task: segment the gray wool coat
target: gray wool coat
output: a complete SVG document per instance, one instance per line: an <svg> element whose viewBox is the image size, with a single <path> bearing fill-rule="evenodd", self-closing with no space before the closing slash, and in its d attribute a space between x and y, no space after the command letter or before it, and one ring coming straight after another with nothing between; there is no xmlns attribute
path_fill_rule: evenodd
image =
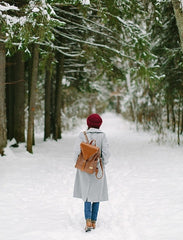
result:
<svg viewBox="0 0 183 240"><path fill-rule="evenodd" d="M74 197L83 199L83 201L95 202L106 201L108 200L108 191L106 175L105 170L105 166L108 162L109 155L109 147L107 139L105 133L98 129L94 128L90 128L90 129L86 131L89 141L93 139L97 140L96 141L96 145L100 148L101 152L101 156L104 170L104 175L101 179L97 179L94 172L94 174L89 174L85 172L83 172L78 169L76 170L76 174L74 186L74 191L73 195ZM74 157L75 163L77 160L77 158L80 152L80 144L82 141L86 142L83 132L81 132L77 141L75 145ZM98 176L100 176L101 170L99 162L98 165L99 171Z"/></svg>

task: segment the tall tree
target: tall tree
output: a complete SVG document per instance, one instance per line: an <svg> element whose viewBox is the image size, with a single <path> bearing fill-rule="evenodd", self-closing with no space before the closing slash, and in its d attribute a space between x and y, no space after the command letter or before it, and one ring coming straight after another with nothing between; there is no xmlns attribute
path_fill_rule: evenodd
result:
<svg viewBox="0 0 183 240"><path fill-rule="evenodd" d="M29 110L28 123L27 140L27 151L31 153L33 152L32 148L34 140L33 138L34 136L34 120L36 100L36 87L38 75L39 57L39 45L35 43L33 46L33 59L32 70L30 86L30 97Z"/></svg>
<svg viewBox="0 0 183 240"><path fill-rule="evenodd" d="M51 133L51 115L52 111L51 106L51 94L52 80L51 82L52 74L52 66L53 54L49 54L48 58L47 59L45 69L46 69L45 78L45 100L44 102L45 106L44 110L45 109L44 119L45 123L44 128L44 140L45 140L50 137Z"/></svg>
<svg viewBox="0 0 183 240"><path fill-rule="evenodd" d="M183 51L183 1L179 0L172 0L172 2L173 6L176 19L177 25L179 32L180 39L182 51Z"/></svg>
<svg viewBox="0 0 183 240"><path fill-rule="evenodd" d="M61 126L61 100L62 84L62 80L64 73L64 58L63 54L59 53L57 53L57 62L56 75L56 79L55 96L55 106L54 117L54 121L53 138L56 140L61 138L61 131L62 133Z"/></svg>
<svg viewBox="0 0 183 240"><path fill-rule="evenodd" d="M6 118L5 101L5 69L6 59L5 44L2 42L0 42L0 154L3 155L4 151L4 147L6 146L7 138L6 122ZM0 38L4 38L3 37L0 33Z"/></svg>
<svg viewBox="0 0 183 240"><path fill-rule="evenodd" d="M14 88L15 70L15 60L14 56L8 56L6 59L6 101L7 125L7 138L10 140L14 138L14 91L15 93Z"/></svg>
<svg viewBox="0 0 183 240"><path fill-rule="evenodd" d="M18 51L15 55L15 79L14 98L14 138L16 139L17 143L26 141L25 140L25 72L24 74L25 67L24 63L23 52L22 51Z"/></svg>

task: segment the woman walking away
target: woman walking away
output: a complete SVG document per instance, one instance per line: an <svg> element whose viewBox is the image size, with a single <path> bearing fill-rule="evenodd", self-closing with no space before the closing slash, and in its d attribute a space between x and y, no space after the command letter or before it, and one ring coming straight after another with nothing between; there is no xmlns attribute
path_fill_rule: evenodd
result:
<svg viewBox="0 0 183 240"><path fill-rule="evenodd" d="M102 118L97 114L91 114L87 119L88 130L86 132L87 138L88 136L89 142L96 139L96 146L100 148L100 151L103 168L103 177L100 179L97 178L95 173L91 174L77 169L74 186L74 192L73 196L77 198L81 198L84 202L84 213L86 222L85 231L90 231L91 229L95 229L99 208L99 203L103 201L108 201L108 192L106 176L105 171L105 166L108 162L109 155L109 147L107 139L105 133L99 129L102 123ZM78 138L75 147L75 151L74 156L76 162L81 150L80 145L81 142L86 142L85 136L83 132L81 132ZM101 167L98 161L98 166L99 172L101 175Z"/></svg>

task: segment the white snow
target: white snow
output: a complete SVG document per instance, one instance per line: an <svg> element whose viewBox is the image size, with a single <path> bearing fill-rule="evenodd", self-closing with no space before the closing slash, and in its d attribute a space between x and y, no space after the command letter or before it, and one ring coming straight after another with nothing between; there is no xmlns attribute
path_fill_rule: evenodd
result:
<svg viewBox="0 0 183 240"><path fill-rule="evenodd" d="M0 235L2 240L66 240L78 239L83 240L87 239L120 240L182 240L183 232L183 148L181 147L167 145L160 145L151 141L152 136L143 132L135 132L129 123L112 113L107 113L102 116L104 121L102 128L106 133L109 140L111 151L110 163L106 169L107 173L110 199L108 202L102 202L100 206L100 210L96 229L88 233L84 232L83 202L79 199L73 199L72 194L75 174L75 170L73 160L73 146L78 133L86 127L83 121L81 128L63 134L63 139L57 142L50 140L44 143L41 136L37 135L33 155L25 151L25 144L21 144L19 148L6 147L6 156L0 158Z"/></svg>
<svg viewBox="0 0 183 240"><path fill-rule="evenodd" d="M26 20L26 16L22 16L24 17L20 17L19 20L20 25L23 26L26 22L27 18Z"/></svg>
<svg viewBox="0 0 183 240"><path fill-rule="evenodd" d="M32 12L39 12L41 10L39 8L35 7L32 9Z"/></svg>
<svg viewBox="0 0 183 240"><path fill-rule="evenodd" d="M90 0L82 0L82 4L85 5L90 5Z"/></svg>
<svg viewBox="0 0 183 240"><path fill-rule="evenodd" d="M19 7L18 9L16 6L8 4L8 3L3 2L3 3L0 4L0 11L5 11L14 10L19 11Z"/></svg>

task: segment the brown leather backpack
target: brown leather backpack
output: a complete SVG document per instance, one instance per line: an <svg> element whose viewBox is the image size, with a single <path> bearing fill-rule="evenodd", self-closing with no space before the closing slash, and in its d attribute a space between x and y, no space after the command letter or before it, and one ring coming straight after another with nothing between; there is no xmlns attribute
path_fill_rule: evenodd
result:
<svg viewBox="0 0 183 240"><path fill-rule="evenodd" d="M82 171L84 171L90 174L96 173L95 174L95 175L97 179L101 179L103 176L103 170L102 161L100 157L100 148L96 146L96 140L91 140L93 141L89 142L86 132L84 131L86 142L81 142L80 146L81 150L81 151L78 157L75 167ZM98 171L97 164L99 160L102 172L102 176L100 177L96 176L98 175Z"/></svg>

